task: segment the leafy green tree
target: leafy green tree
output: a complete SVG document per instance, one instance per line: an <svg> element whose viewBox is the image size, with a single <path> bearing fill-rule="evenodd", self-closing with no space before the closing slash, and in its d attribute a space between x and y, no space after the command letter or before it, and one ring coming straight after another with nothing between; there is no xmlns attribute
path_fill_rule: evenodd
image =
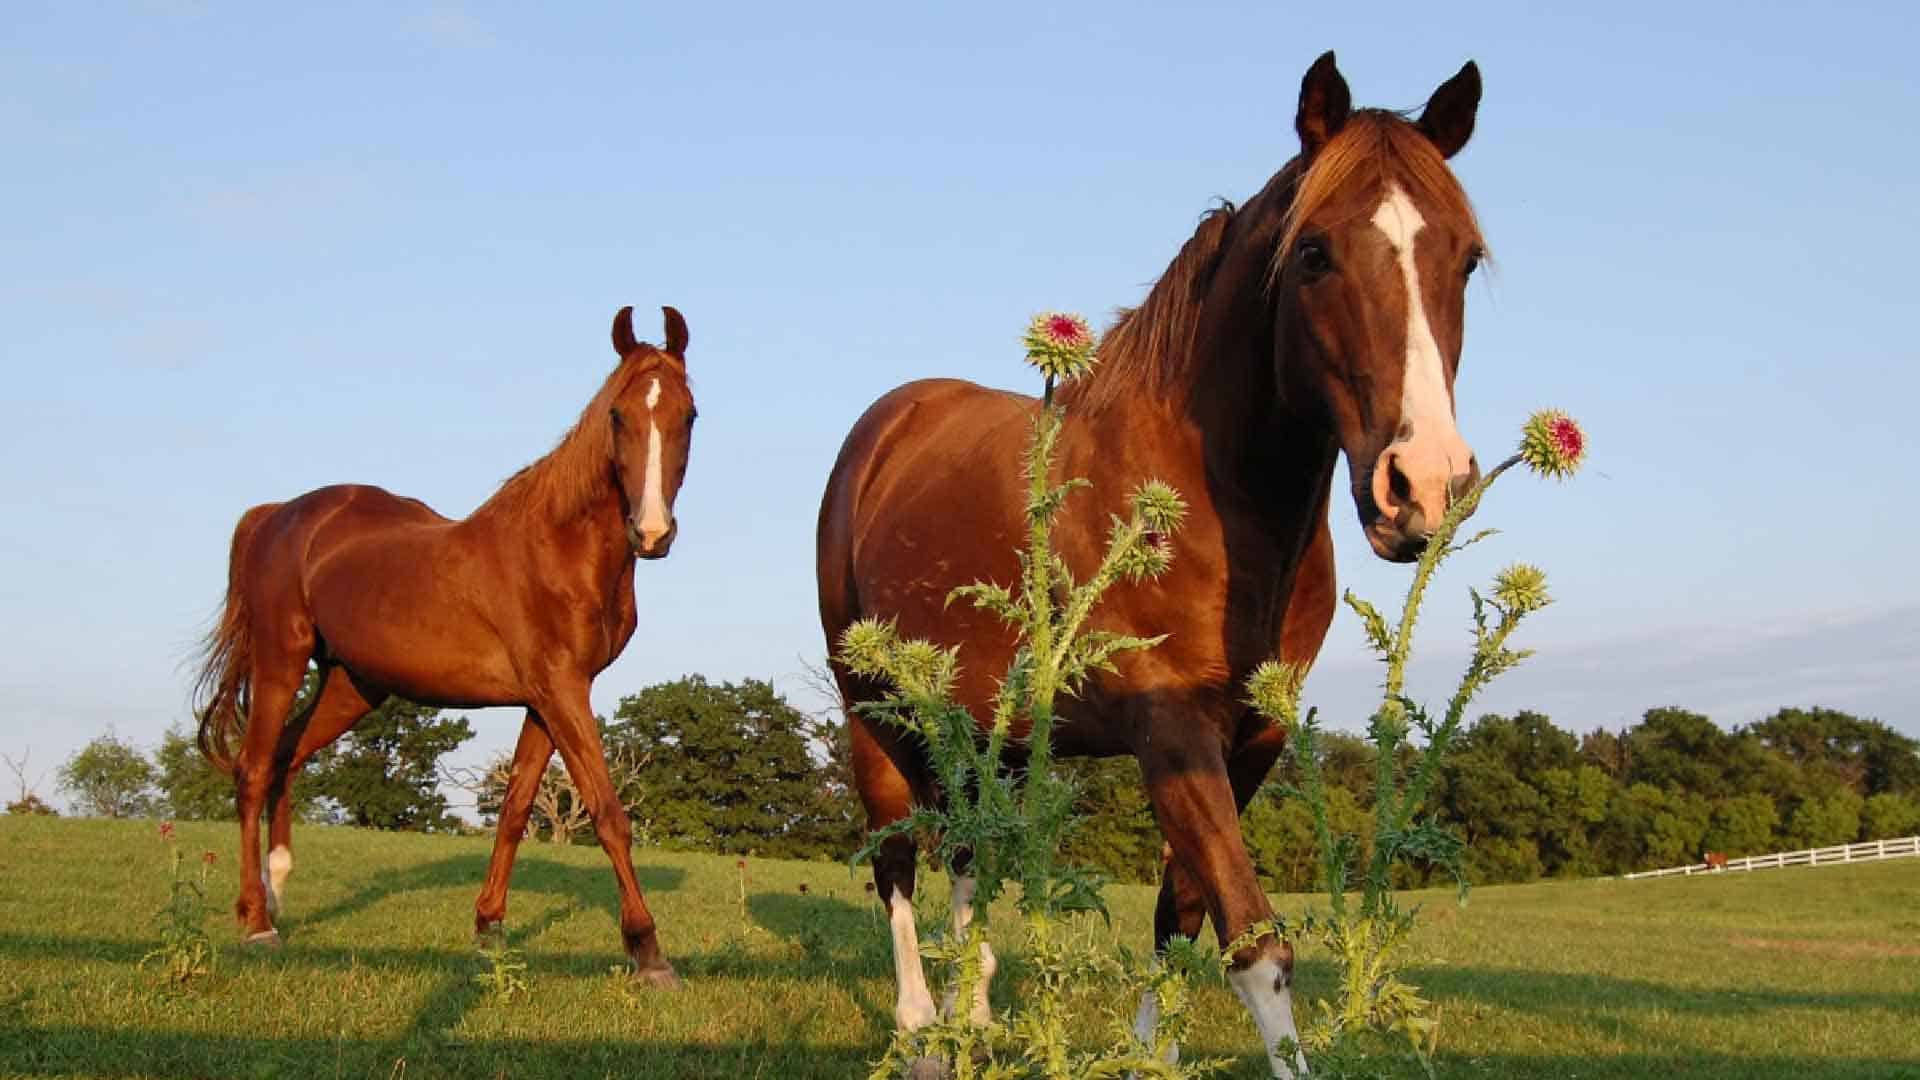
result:
<svg viewBox="0 0 1920 1080"><path fill-rule="evenodd" d="M1764 794L1750 793L1722 801L1713 808L1710 825L1704 841L1706 849L1732 856L1764 854L1776 849L1780 819L1774 800Z"/></svg>
<svg viewBox="0 0 1920 1080"><path fill-rule="evenodd" d="M1543 871L1556 876L1588 876L1602 872L1592 846L1592 831L1604 819L1617 785L1602 769L1590 764L1579 764L1571 768L1557 766L1543 770L1534 781L1543 798L1540 828L1536 835Z"/></svg>
<svg viewBox="0 0 1920 1080"><path fill-rule="evenodd" d="M696 674L622 698L606 739L645 763L636 772L645 797L645 829L661 843L682 848L782 857L843 857L858 845L862 827L845 795L835 789L809 738L810 720L760 679L715 685Z"/></svg>
<svg viewBox="0 0 1920 1080"><path fill-rule="evenodd" d="M158 770L157 782L163 796L167 812L177 820L231 820L237 817L233 776L213 766L201 753L193 736L174 726L166 732L154 757Z"/></svg>
<svg viewBox="0 0 1920 1080"><path fill-rule="evenodd" d="M110 732L92 740L60 766L57 773L60 787L73 797L75 808L84 815L117 818L149 816L156 808L155 773L153 765L140 750Z"/></svg>
<svg viewBox="0 0 1920 1080"><path fill-rule="evenodd" d="M1070 863L1097 867L1120 881L1156 882L1162 867L1162 840L1146 795L1137 762L1129 758L1071 759L1058 762L1057 772L1078 789L1074 812L1082 816L1069 833L1061 857Z"/></svg>
<svg viewBox="0 0 1920 1080"><path fill-rule="evenodd" d="M1612 872L1651 869L1696 861L1704 850L1703 843L1711 821L1711 804L1703 797L1690 792L1673 792L1642 782L1620 789L1609 804L1606 818L1597 826L1596 847L1602 865Z"/></svg>
<svg viewBox="0 0 1920 1080"><path fill-rule="evenodd" d="M1712 799L1728 796L1736 792L1733 781L1738 739L1703 715L1679 708L1667 707L1648 710L1640 723L1625 735L1626 766L1622 779L1625 784L1647 784L1664 789L1688 792Z"/></svg>
<svg viewBox="0 0 1920 1080"><path fill-rule="evenodd" d="M1819 787L1843 785L1864 796L1888 792L1920 796L1920 742L1903 735L1877 721L1860 719L1833 709L1817 708L1784 708L1747 729L1764 744L1793 761Z"/></svg>
<svg viewBox="0 0 1920 1080"><path fill-rule="evenodd" d="M1863 806L1861 840L1888 839L1920 834L1920 799L1883 791L1866 799Z"/></svg>
<svg viewBox="0 0 1920 1080"><path fill-rule="evenodd" d="M466 717L443 717L440 710L393 698L366 716L341 740L314 757L296 788L296 797L322 797L339 806L347 822L365 827L419 831L446 831L460 826L439 789L438 760L474 734Z"/></svg>
<svg viewBox="0 0 1920 1080"><path fill-rule="evenodd" d="M1785 841L1795 849L1820 847L1852 843L1860 835L1865 799L1849 789L1841 788L1826 795L1803 800L1795 807L1788 821Z"/></svg>

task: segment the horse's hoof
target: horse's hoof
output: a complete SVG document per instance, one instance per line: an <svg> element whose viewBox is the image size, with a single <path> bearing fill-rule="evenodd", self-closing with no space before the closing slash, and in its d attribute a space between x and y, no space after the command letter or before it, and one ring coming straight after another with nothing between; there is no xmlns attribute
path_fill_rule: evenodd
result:
<svg viewBox="0 0 1920 1080"><path fill-rule="evenodd" d="M943 1059L932 1057L920 1057L913 1060L908 1070L909 1080L950 1080L953 1071Z"/></svg>
<svg viewBox="0 0 1920 1080"><path fill-rule="evenodd" d="M243 945L252 948L278 949L284 944L276 928L263 931L249 934L243 938Z"/></svg>
<svg viewBox="0 0 1920 1080"><path fill-rule="evenodd" d="M643 987L669 991L683 990L684 984L670 964L663 963L658 967L637 969L632 973L631 981Z"/></svg>

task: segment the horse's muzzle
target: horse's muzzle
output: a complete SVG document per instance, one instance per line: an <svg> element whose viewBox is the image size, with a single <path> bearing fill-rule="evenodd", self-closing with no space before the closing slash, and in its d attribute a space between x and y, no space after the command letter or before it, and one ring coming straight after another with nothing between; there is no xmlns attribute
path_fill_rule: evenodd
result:
<svg viewBox="0 0 1920 1080"><path fill-rule="evenodd" d="M626 527L627 538L633 554L640 559L655 560L666 557L677 535L677 520L670 523L667 529L663 532L650 536L629 520Z"/></svg>

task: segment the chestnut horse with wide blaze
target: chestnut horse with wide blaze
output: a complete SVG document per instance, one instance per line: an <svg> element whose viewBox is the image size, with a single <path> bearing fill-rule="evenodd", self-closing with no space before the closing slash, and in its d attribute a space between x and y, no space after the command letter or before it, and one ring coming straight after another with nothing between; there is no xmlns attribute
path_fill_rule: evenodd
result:
<svg viewBox="0 0 1920 1080"><path fill-rule="evenodd" d="M1465 283L1484 251L1471 204L1446 163L1470 138L1482 88L1473 63L1438 88L1418 118L1353 107L1330 52L1305 74L1295 124L1302 149L1252 200L1209 213L1139 306L1118 317L1092 375L1063 387L1057 475L1092 479L1093 492L1071 498L1054 531L1056 550L1084 576L1098 563L1110 516L1141 480L1163 478L1191 505L1170 572L1158 581L1115 587L1095 616L1094 629L1169 637L1157 649L1125 655L1116 674L1095 676L1061 711L1060 753L1136 756L1169 853L1154 923L1157 947L1210 919L1223 945L1272 914L1242 840L1238 815L1265 779L1287 737L1247 706L1244 677L1274 654L1304 666L1316 657L1336 605L1328 511L1338 456L1345 454L1352 500L1374 553L1395 562L1413 560L1450 502L1477 481L1475 458L1456 428L1453 385L1462 345ZM901 634L961 647L958 699L984 720L1014 642L995 616L946 602L955 585L1017 579L1016 544L1025 536L1022 458L1037 405L1034 399L949 379L903 385L874 403L848 435L826 489L818 526L818 582L823 625L831 647L849 624L867 615L896 620ZM875 829L938 797L921 748L883 722L849 712L856 784ZM892 836L875 859L875 886L890 912L898 978L897 1022L911 1029L936 1015L917 952L912 903L916 851L909 836ZM1278 1073L1293 1067L1271 1048L1293 1032L1290 948L1270 935L1231 957L1231 982L1254 1018ZM835 666L847 702L873 701L884 689ZM964 925L973 887L955 867L955 918ZM1150 1031L1158 1003L1146 1000L1138 1023Z"/></svg>
<svg viewBox="0 0 1920 1080"><path fill-rule="evenodd" d="M420 502L370 486L336 485L246 511L234 532L227 596L198 680L201 749L235 776L241 835L241 892L235 909L249 942L278 943L274 924L291 864L291 783L303 763L391 695L443 708L520 705L526 708L485 886L476 903L476 929L484 933L504 919L507 882L537 786L556 747L588 808L619 885L622 936L637 978L659 985L676 985L631 863L631 822L609 777L588 691L593 678L619 656L636 629L635 558L664 558L678 532L672 508L686 468L695 411L685 368L686 323L668 307L663 348L636 341L629 307L612 324L618 364L554 451L520 471L463 521L448 520ZM271 805L269 874L260 871L259 821ZM318 667L318 691L293 710L310 662Z"/></svg>

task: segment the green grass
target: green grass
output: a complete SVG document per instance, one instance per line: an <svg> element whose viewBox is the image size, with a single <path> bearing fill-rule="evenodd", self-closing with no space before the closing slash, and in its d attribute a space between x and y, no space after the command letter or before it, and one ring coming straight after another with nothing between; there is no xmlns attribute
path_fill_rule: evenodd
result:
<svg viewBox="0 0 1920 1080"><path fill-rule="evenodd" d="M166 899L166 851L152 824L2 817L0 837L0 1075L95 1077L862 1077L890 1030L893 989L887 939L879 908L844 865L748 860L745 910L733 858L640 851L637 862L669 954L688 983L681 994L630 991L610 970L620 963L612 877L598 848L525 845L508 911L509 941L525 955L530 996L496 1002L472 979L482 966L470 939L471 905L487 861L488 840L301 828L280 951L247 951L226 943L214 976L180 992L136 964L157 937L151 915ZM1442 1005L1441 1075L1473 1077L1920 1077L1920 859L1876 864L1632 882L1600 881L1477 889L1463 910L1444 893L1428 896L1414 981ZM1223 985L1205 991L1189 1053L1233 1058L1235 1078L1264 1075L1253 1028ZM181 844L220 853L214 896L225 912L236 887L233 825L181 824ZM1149 942L1152 894L1146 887L1113 888L1114 935L1137 949ZM1304 945L1297 980L1308 1000L1325 994L1331 971ZM1083 1030L1096 1035L1095 1000L1128 1017L1134 1004L1096 987ZM1018 973L1018 943L995 941L1008 962L995 989L1001 1003ZM923 920L944 900L944 878L922 879ZM223 913L216 940L234 941Z"/></svg>

